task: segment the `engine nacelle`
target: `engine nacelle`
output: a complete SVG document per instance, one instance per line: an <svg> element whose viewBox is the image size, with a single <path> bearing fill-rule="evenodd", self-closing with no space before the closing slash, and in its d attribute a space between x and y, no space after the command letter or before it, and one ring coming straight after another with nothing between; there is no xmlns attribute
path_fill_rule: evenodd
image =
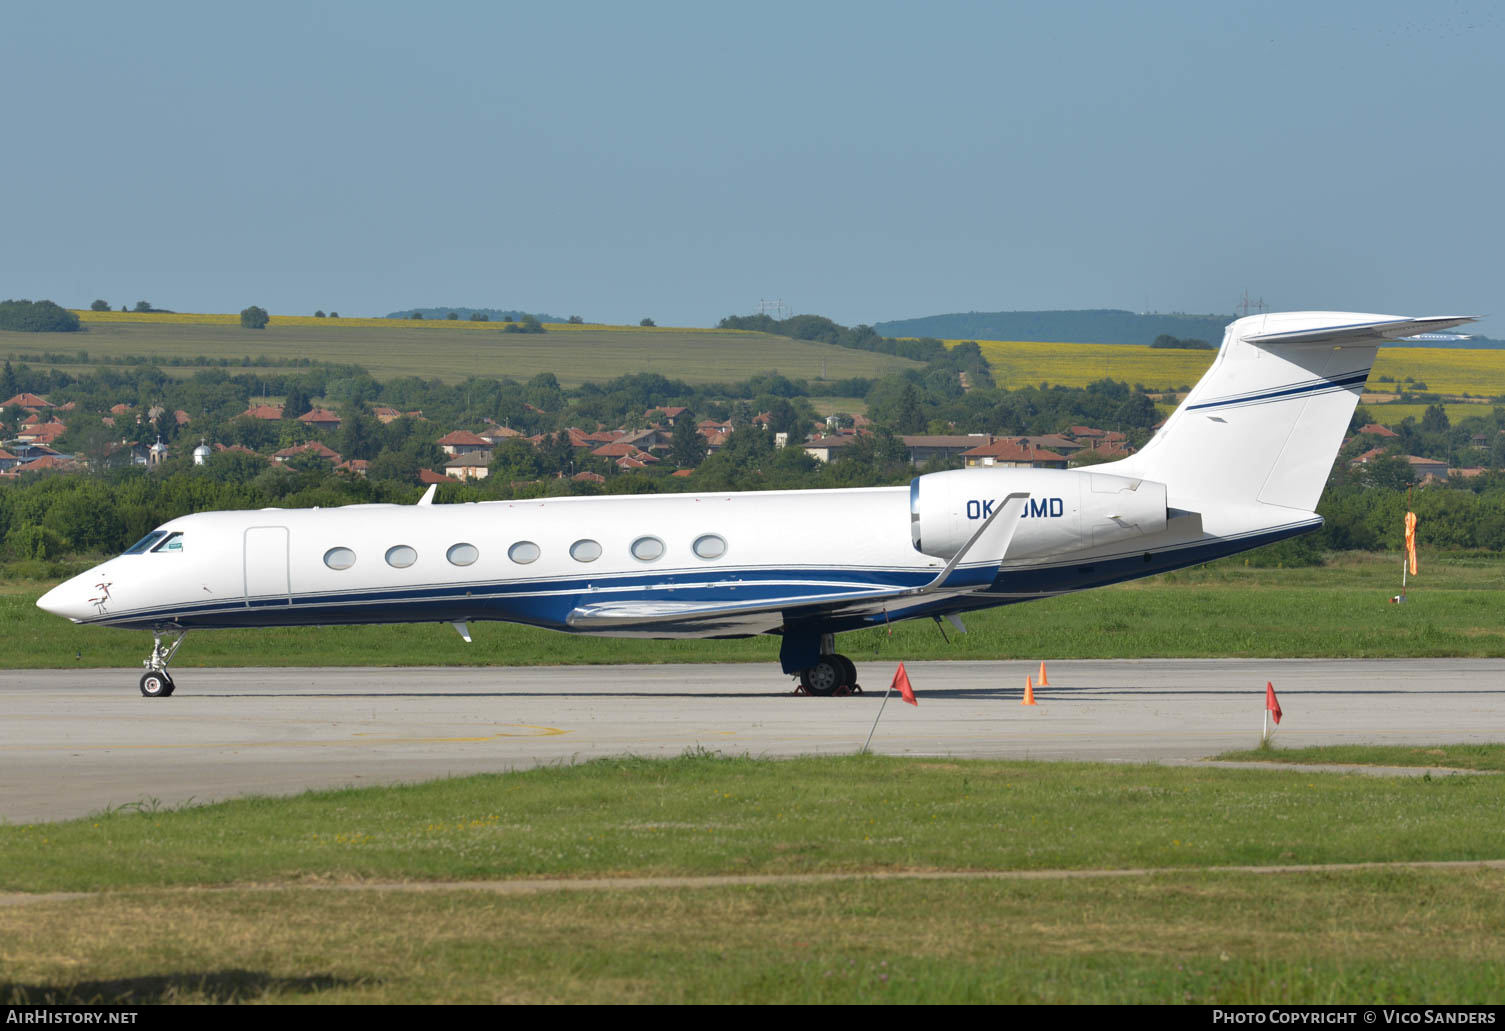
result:
<svg viewBox="0 0 1505 1031"><path fill-rule="evenodd" d="M995 502L1012 492L1027 491L1030 495L1021 518L1023 522L1009 548L1007 558L1048 556L1126 542L1164 530L1168 517L1165 484L1084 470L1056 470L1017 468L976 468L928 474L912 480L910 494L912 540L916 551L949 561L992 513Z"/></svg>

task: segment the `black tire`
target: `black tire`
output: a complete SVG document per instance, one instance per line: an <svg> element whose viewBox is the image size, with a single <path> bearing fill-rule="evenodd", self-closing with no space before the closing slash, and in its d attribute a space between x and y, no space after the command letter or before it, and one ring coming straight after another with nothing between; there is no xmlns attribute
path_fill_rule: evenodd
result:
<svg viewBox="0 0 1505 1031"><path fill-rule="evenodd" d="M850 659L843 655L832 656L843 665L845 670L844 686L854 689L857 685L857 673L855 665Z"/></svg>
<svg viewBox="0 0 1505 1031"><path fill-rule="evenodd" d="M163 676L167 677L167 687L163 696L168 697L172 696L175 690L175 684L170 675L165 672L164 671Z"/></svg>
<svg viewBox="0 0 1505 1031"><path fill-rule="evenodd" d="M142 695L149 698L167 697L171 695L173 688L171 680L165 673L156 671L149 671L142 676L140 683L140 690Z"/></svg>
<svg viewBox="0 0 1505 1031"><path fill-rule="evenodd" d="M819 696L829 696L835 693L845 679L845 667L835 656L822 656L816 665L801 672L800 676L802 685L809 694Z"/></svg>

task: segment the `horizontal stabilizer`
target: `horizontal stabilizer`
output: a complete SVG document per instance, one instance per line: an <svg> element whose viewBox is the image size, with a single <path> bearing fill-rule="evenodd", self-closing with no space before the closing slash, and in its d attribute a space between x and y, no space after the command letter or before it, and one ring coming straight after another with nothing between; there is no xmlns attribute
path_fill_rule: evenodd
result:
<svg viewBox="0 0 1505 1031"><path fill-rule="evenodd" d="M1244 341L1256 344L1309 344L1352 345L1368 342L1379 343L1429 332L1435 332L1476 321L1476 316L1435 316L1414 318L1388 318L1349 324L1243 336Z"/></svg>

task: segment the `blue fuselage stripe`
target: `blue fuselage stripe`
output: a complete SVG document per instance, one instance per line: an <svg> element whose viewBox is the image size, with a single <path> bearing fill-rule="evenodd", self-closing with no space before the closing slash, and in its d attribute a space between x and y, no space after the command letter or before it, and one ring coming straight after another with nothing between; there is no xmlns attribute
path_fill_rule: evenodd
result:
<svg viewBox="0 0 1505 1031"><path fill-rule="evenodd" d="M1325 379L1318 382L1293 386L1277 390L1243 396L1228 397L1187 406L1188 411L1218 407L1235 406L1253 403L1285 399L1307 394L1313 394L1363 385L1367 380L1370 371L1366 370L1331 379Z"/></svg>

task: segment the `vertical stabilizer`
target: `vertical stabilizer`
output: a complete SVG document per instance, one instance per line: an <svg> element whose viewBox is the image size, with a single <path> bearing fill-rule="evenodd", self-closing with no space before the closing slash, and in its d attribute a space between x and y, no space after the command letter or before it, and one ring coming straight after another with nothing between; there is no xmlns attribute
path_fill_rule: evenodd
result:
<svg viewBox="0 0 1505 1031"><path fill-rule="evenodd" d="M1408 318L1356 313L1301 312L1267 314L1239 319L1229 326L1214 363L1148 445L1138 454L1103 470L1166 483L1171 505L1201 510L1208 504L1263 504L1309 512L1315 508L1379 348L1384 342L1472 321L1467 317Z"/></svg>

